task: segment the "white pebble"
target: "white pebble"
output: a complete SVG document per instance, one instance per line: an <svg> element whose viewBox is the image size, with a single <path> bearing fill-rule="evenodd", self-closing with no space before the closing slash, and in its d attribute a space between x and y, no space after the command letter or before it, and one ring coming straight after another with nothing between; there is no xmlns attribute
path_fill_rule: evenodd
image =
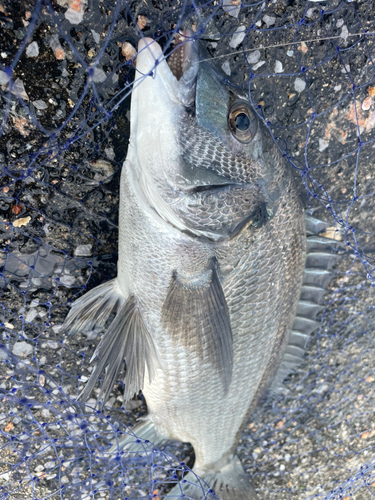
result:
<svg viewBox="0 0 375 500"><path fill-rule="evenodd" d="M61 283L66 286L71 286L74 284L75 280L76 279L72 276L64 274L60 278L60 283Z"/></svg>
<svg viewBox="0 0 375 500"><path fill-rule="evenodd" d="M280 470L283 471L285 470L285 465L283 464L280 465Z"/></svg>
<svg viewBox="0 0 375 500"><path fill-rule="evenodd" d="M259 61L259 62L255 64L252 68L252 70L256 70L265 64L265 61Z"/></svg>
<svg viewBox="0 0 375 500"><path fill-rule="evenodd" d="M262 20L261 22L260 20L256 22L255 25L255 26L260 27L262 24Z"/></svg>
<svg viewBox="0 0 375 500"><path fill-rule="evenodd" d="M96 67L94 68L93 81L96 83L101 83L105 81L106 79L106 75L104 71L101 69Z"/></svg>
<svg viewBox="0 0 375 500"><path fill-rule="evenodd" d="M79 256L91 256L92 254L92 246L91 244L87 244L85 245L80 245L76 247L74 251L74 255L78 257Z"/></svg>
<svg viewBox="0 0 375 500"><path fill-rule="evenodd" d="M346 25L345 24L342 28L340 36L342 38L346 41L349 35L349 33L348 29Z"/></svg>
<svg viewBox="0 0 375 500"><path fill-rule="evenodd" d="M258 62L260 58L261 55L259 50L256 50L252 52L247 56L247 60L249 64L254 64Z"/></svg>
<svg viewBox="0 0 375 500"><path fill-rule="evenodd" d="M35 467L34 471L36 472L40 472L44 470L44 466L42 464L38 465L37 467Z"/></svg>
<svg viewBox="0 0 375 500"><path fill-rule="evenodd" d="M24 83L18 78L17 78L14 83L14 85L11 91L13 94L18 95L23 99L26 100L30 99L29 98L25 90Z"/></svg>
<svg viewBox="0 0 375 500"><path fill-rule="evenodd" d="M341 85L337 85L334 87L334 91L336 92L340 90L341 90L342 86Z"/></svg>
<svg viewBox="0 0 375 500"><path fill-rule="evenodd" d="M320 138L319 141L319 148L318 148L320 152L323 152L326 148L327 150L328 144L329 146L329 141Z"/></svg>
<svg viewBox="0 0 375 500"><path fill-rule="evenodd" d="M0 85L4 85L8 84L8 83L10 79L8 75L3 71L0 70Z"/></svg>
<svg viewBox="0 0 375 500"><path fill-rule="evenodd" d="M232 0L223 0L222 9L230 15L236 18L237 18L240 11L241 6L241 2L236 5L233 4Z"/></svg>
<svg viewBox="0 0 375 500"><path fill-rule="evenodd" d="M343 19L339 19L336 23L336 27L339 28L343 26L344 25L344 21Z"/></svg>
<svg viewBox="0 0 375 500"><path fill-rule="evenodd" d="M15 356L26 357L32 354L33 352L33 347L29 344L23 341L19 341L15 343L13 348L12 351Z"/></svg>
<svg viewBox="0 0 375 500"><path fill-rule="evenodd" d="M351 65L347 64L346 63L345 68L342 68L341 72L343 73L350 72L350 66Z"/></svg>
<svg viewBox="0 0 375 500"><path fill-rule="evenodd" d="M293 50L291 50L287 51L287 53L288 57L292 57L294 54Z"/></svg>
<svg viewBox="0 0 375 500"><path fill-rule="evenodd" d="M25 318L26 322L32 323L31 322L34 320L38 313L36 309L35 308L31 308L28 312Z"/></svg>
<svg viewBox="0 0 375 500"><path fill-rule="evenodd" d="M267 27L268 28L273 25L275 24L276 19L277 18L266 15L263 18L263 20Z"/></svg>
<svg viewBox="0 0 375 500"><path fill-rule="evenodd" d="M96 30L91 29L91 32L93 36L95 43L99 44L100 38L100 34L95 31Z"/></svg>
<svg viewBox="0 0 375 500"><path fill-rule="evenodd" d="M229 41L229 46L232 48L236 48L244 39L246 35L246 27L243 25L242 25L238 27L232 37L230 43Z"/></svg>
<svg viewBox="0 0 375 500"><path fill-rule="evenodd" d="M313 8L309 8L306 13L306 17L310 19L312 19L314 17L315 7L311 7Z"/></svg>
<svg viewBox="0 0 375 500"><path fill-rule="evenodd" d="M228 60L224 62L221 67L225 74L229 76L231 75L231 70L229 61Z"/></svg>
<svg viewBox="0 0 375 500"><path fill-rule="evenodd" d="M305 89L306 85L306 84L305 80L300 78L296 78L296 79L294 83L294 87L296 91L300 93Z"/></svg>
<svg viewBox="0 0 375 500"><path fill-rule="evenodd" d="M283 66L283 65L280 61L276 60L275 65L275 70L274 68L275 73L282 73L284 71Z"/></svg>
<svg viewBox="0 0 375 500"><path fill-rule="evenodd" d="M35 108L39 110L43 110L48 108L47 104L42 100L37 100L32 102L32 103L35 107Z"/></svg>
<svg viewBox="0 0 375 500"><path fill-rule="evenodd" d="M39 54L39 49L38 45L36 41L35 41L28 45L28 46L26 50L26 55L29 57L37 57Z"/></svg>
<svg viewBox="0 0 375 500"><path fill-rule="evenodd" d="M79 10L81 11L76 11L72 9L69 7L65 13L65 18L72 24L79 24L83 19L83 9Z"/></svg>

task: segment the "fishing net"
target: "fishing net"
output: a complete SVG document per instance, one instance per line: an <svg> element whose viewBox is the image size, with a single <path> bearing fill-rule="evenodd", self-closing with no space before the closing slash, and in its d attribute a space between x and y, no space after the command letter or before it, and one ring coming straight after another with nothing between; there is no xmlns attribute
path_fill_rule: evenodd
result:
<svg viewBox="0 0 375 500"><path fill-rule="evenodd" d="M0 499L89 499L162 498L194 463L191 445L175 443L160 450L145 440L142 452L107 454L117 435L130 434L136 419L147 412L141 395L123 406L123 384L117 382L105 407L96 406L97 387L86 405L77 398L92 372L90 359L101 336L101 330L70 336L60 330L71 302L91 288L116 276L119 175L129 139L129 110L134 70L135 48L141 35L157 39L168 55L173 48L174 33L191 28L194 37L201 39L223 78L247 92L254 107L291 165L301 197L314 216L329 223L325 234L343 242L345 254L332 270L319 327L311 336L303 362L287 379L282 392L253 412L243 432L237 452L261 499L365 499L375 497L374 290L375 175L373 164L375 141L374 19L372 2L282 0L246 3L238 1L162 0L1 0L0 5L0 182L1 293L0 406Z"/></svg>

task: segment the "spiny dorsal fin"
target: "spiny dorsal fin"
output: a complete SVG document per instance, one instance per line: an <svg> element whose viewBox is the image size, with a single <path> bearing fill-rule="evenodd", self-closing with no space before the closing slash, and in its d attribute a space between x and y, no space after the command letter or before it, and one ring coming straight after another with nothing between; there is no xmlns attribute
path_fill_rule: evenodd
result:
<svg viewBox="0 0 375 500"><path fill-rule="evenodd" d="M212 258L205 272L196 278L184 278L176 271L173 275L169 290L162 309L162 324L167 331L175 341L186 347L188 351L197 353L201 358L208 359L219 372L224 384L225 390L228 388L231 378L233 360L232 335L228 308L218 275L216 261Z"/></svg>

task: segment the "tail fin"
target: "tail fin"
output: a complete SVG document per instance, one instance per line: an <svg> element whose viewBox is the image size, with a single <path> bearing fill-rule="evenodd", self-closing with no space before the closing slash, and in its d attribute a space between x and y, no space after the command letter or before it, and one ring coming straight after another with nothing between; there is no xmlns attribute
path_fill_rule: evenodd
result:
<svg viewBox="0 0 375 500"><path fill-rule="evenodd" d="M199 477L190 471L172 490L167 496L167 498L175 498L176 500L183 495L194 500L214 500L215 496L221 500L260 500L251 484L250 478L245 472L237 456L232 456L227 463L217 470L213 469L203 474L197 471L201 475Z"/></svg>

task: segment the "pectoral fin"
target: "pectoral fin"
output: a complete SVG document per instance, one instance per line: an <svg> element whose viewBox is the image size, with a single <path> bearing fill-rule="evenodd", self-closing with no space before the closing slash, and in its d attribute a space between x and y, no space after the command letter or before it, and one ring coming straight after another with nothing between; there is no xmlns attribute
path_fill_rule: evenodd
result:
<svg viewBox="0 0 375 500"><path fill-rule="evenodd" d="M143 320L137 299L132 294L118 311L115 318L104 335L95 351L91 361L96 360L95 366L87 385L79 397L86 401L101 374L105 370L104 378L99 398L102 398L104 404L110 394L125 359L126 364L125 387L124 400L129 400L143 388L146 369L151 380L157 367L160 366L160 362L157 349L151 336Z"/></svg>
<svg viewBox="0 0 375 500"><path fill-rule="evenodd" d="M188 351L196 353L203 360L208 360L217 369L227 391L231 378L233 360L232 339L232 334L228 308L218 274L216 261L212 258L205 273L196 278L190 277L186 279L177 272L174 272L167 296L163 306L162 315L162 322L163 326L175 341L186 347Z"/></svg>

